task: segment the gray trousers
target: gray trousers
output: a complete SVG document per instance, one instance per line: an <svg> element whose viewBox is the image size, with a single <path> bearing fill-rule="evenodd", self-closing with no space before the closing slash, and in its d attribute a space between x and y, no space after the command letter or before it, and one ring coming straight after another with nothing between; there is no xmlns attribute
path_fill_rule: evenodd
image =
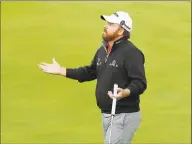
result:
<svg viewBox="0 0 192 144"><path fill-rule="evenodd" d="M111 142L110 144L131 144L131 141L134 135L134 134L138 128L140 124L141 120L141 115L140 111L138 112L130 113L126 113L116 114L113 119L112 130L111 138ZM111 118L111 114L108 114L102 113L102 121L103 125L104 141L105 144L109 144L109 136L110 131L111 127L110 128Z"/></svg>

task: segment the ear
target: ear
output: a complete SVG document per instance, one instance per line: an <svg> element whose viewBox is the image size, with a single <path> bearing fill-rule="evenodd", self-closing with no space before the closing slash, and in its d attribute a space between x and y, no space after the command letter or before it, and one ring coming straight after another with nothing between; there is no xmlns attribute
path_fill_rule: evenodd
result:
<svg viewBox="0 0 192 144"><path fill-rule="evenodd" d="M118 35L123 35L124 31L125 30L121 27L120 26L118 33Z"/></svg>

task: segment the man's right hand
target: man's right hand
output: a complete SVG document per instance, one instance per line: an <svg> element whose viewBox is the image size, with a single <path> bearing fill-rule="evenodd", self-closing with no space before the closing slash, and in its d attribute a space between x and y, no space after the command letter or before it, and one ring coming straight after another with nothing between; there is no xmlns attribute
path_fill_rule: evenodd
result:
<svg viewBox="0 0 192 144"><path fill-rule="evenodd" d="M53 63L52 64L44 63L45 62L38 64L38 65L41 70L46 73L53 74L61 75L66 76L66 68L60 66L60 64L54 59L56 58L52 58Z"/></svg>

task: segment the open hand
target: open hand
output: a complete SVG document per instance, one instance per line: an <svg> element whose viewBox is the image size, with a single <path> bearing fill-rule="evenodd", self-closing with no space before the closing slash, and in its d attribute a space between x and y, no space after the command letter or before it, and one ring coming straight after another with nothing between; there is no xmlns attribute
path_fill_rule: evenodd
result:
<svg viewBox="0 0 192 144"><path fill-rule="evenodd" d="M38 65L41 70L46 73L53 74L60 74L61 70L61 66L60 65L55 59L56 58L52 58L53 63L51 64L45 63L43 62L39 64Z"/></svg>

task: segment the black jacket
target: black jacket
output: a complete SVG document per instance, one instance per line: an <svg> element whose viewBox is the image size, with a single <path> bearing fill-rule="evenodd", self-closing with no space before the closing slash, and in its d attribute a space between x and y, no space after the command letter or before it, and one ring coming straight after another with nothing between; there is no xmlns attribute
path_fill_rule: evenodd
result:
<svg viewBox="0 0 192 144"><path fill-rule="evenodd" d="M145 59L143 53L137 48L128 40L125 38L121 38L115 42L113 46L109 55L107 54L106 49L106 42L104 41L101 46L97 51L90 65L82 67L71 69L73 68L67 68L67 72L66 77L77 80L80 82L90 81L96 79L97 79L96 92L97 105L101 110L101 112L107 113L111 113L112 103L112 99L108 96L107 91L113 91L113 86L116 82L120 88L127 88L132 92L129 96L121 99L117 101L116 109L116 113L125 113L136 112L140 110L139 104L140 100L139 96L144 92L147 87L147 84L145 74L144 65Z"/></svg>

